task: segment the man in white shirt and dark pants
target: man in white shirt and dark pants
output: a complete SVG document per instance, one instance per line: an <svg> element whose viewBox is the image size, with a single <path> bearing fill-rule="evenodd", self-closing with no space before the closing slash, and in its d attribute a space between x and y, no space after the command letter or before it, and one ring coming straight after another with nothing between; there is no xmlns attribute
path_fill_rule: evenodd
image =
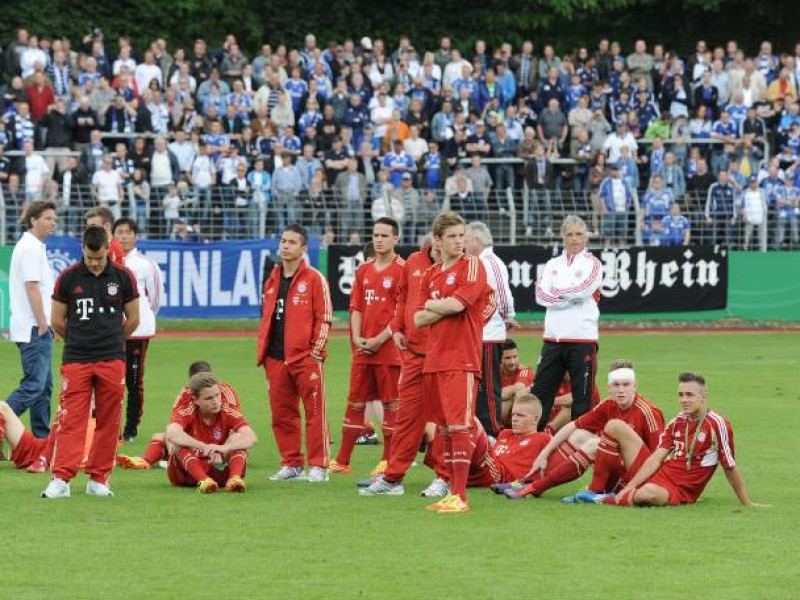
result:
<svg viewBox="0 0 800 600"><path fill-rule="evenodd" d="M156 335L156 317L165 293L160 268L154 261L138 251L136 247L139 231L136 222L128 218L121 218L114 223L113 234L120 244L125 254L124 265L135 275L139 292L139 310L140 320L137 328L126 341L126 383L128 400L123 434L123 439L127 442L133 441L138 433L138 426L143 414L145 361L150 339Z"/></svg>
<svg viewBox="0 0 800 600"><path fill-rule="evenodd" d="M492 235L487 225L482 222L476 221L468 224L466 229L465 248L467 253L479 257L485 268L489 285L495 290L497 308L483 330L482 367L482 377L479 383L476 407L476 414L487 434L495 438L503 427L502 416L501 362L507 329L520 327L515 320L514 300L510 290L507 267L494 252Z"/></svg>
<svg viewBox="0 0 800 600"><path fill-rule="evenodd" d="M23 374L19 387L8 397L7 402L18 416L30 409L31 431L36 438L48 437L50 430L52 379L51 358L54 333L50 327L51 297L54 285L54 279L46 256L45 239L54 233L56 225L56 206L53 202L36 201L29 204L23 220L27 230L15 246L11 259L9 277L10 305L10 337L17 345L20 350Z"/></svg>
<svg viewBox="0 0 800 600"><path fill-rule="evenodd" d="M546 307L544 341L531 392L541 400L542 414L538 429L544 430L554 402L556 392L566 372L570 374L573 397L571 420L585 413L599 396L595 384L597 354L599 311L598 304L602 273L601 262L587 250L588 232L585 222L575 215L568 215L560 226L564 247L562 254L548 261L536 285L536 299L538 304Z"/></svg>

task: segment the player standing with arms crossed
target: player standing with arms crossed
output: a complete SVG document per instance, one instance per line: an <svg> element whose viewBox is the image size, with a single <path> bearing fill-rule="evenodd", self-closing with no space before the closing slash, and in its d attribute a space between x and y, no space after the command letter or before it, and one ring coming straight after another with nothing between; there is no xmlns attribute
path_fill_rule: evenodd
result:
<svg viewBox="0 0 800 600"><path fill-rule="evenodd" d="M428 414L425 394L423 370L427 346L429 328L418 328L414 323L414 316L421 291L420 283L425 272L440 259L439 242L434 242L409 256L405 263L398 291L396 312L390 326L395 344L402 352L402 363L398 389L398 416L388 464L384 474L359 491L364 496L404 494L403 479L414 460L425 430ZM450 491L447 482L437 477L422 493L423 496L444 496Z"/></svg>
<svg viewBox="0 0 800 600"><path fill-rule="evenodd" d="M63 271L56 282L53 297L51 321L54 330L65 339L61 370L62 385L52 466L52 479L41 495L45 498L70 497L70 481L76 475L82 457L93 394L95 401L96 429L85 469L90 478L86 490L88 495L113 496L108 484L108 477L114 465L125 380L125 341L139 325L139 296L134 275L127 268L114 265L108 258L109 237L103 228L89 225L83 232L83 260Z"/></svg>
<svg viewBox="0 0 800 600"><path fill-rule="evenodd" d="M389 325L395 314L399 284L403 274L404 260L393 251L399 239L399 226L395 220L384 216L378 219L373 226L373 245L375 257L362 264L357 270L351 294L350 311L351 345L353 352L348 400L342 427L342 443L337 456L329 465L328 472L344 474L351 472L350 461L355 444L365 425L364 419L366 403L378 399L383 405L383 457L371 474L377 475L385 470L390 455L397 414L398 380L400 372L400 357L398 349L391 340L392 334Z"/></svg>
<svg viewBox="0 0 800 600"><path fill-rule="evenodd" d="M128 396L125 424L123 430L123 439L128 443L136 438L144 407L144 386L145 362L150 339L156 335L156 316L164 296L164 288L160 269L157 264L139 251L136 246L139 230L137 224L129 218L121 218L114 223L113 234L125 253L124 258L125 266L134 273L140 293L140 325L126 342L126 384Z"/></svg>
<svg viewBox="0 0 800 600"><path fill-rule="evenodd" d="M485 269L478 257L464 255L465 235L465 223L463 218L454 212L444 212L438 215L433 225L433 239L441 244L442 261L429 269L422 278L420 295L416 307L415 326L429 328L428 346L423 370L426 396L443 437L446 461L452 493L428 508L444 514L464 513L470 509L465 493L474 447L471 440L478 380L480 376L482 335L487 310L495 311L491 288L487 285Z"/></svg>
<svg viewBox="0 0 800 600"><path fill-rule="evenodd" d="M304 259L308 241L307 231L301 225L291 224L283 231L280 243L281 263L275 266L265 284L261 320L258 332L257 364L264 368L268 381L273 430L281 459L281 468L269 479L273 481L298 481L323 482L328 480L329 437L324 390L323 363L327 355L327 342L332 316L332 308L327 281L321 273L308 265ZM309 471L306 477L301 446L302 436L299 403L302 399L306 418L305 435Z"/></svg>

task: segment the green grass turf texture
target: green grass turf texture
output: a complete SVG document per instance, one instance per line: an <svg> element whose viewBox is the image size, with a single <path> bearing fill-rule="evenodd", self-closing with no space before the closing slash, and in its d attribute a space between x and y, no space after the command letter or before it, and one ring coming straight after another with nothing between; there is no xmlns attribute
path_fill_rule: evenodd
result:
<svg viewBox="0 0 800 600"><path fill-rule="evenodd" d="M126 453L140 453L150 433L162 430L189 361L208 358L221 378L236 385L243 399L243 408L261 441L251 454L247 494L203 497L191 490L170 488L164 470L115 472L111 482L117 497L109 500L84 496L85 475L73 481L73 498L54 502L37 499L48 478L19 472L5 462L0 477L4 553L0 574L0 598L634 598L773 599L798 597L798 437L800 335L674 334L605 335L600 349L601 366L620 356L636 362L640 390L660 406L669 420L677 411L676 373L690 368L705 373L710 383L710 405L733 421L738 462L753 498L774 504L770 510L741 508L719 469L698 505L663 510L561 505L561 497L581 489L585 481L565 485L536 500L512 502L480 489L470 490L471 513L449 517L422 510L427 501L417 495L432 477L424 465L410 469L404 497L359 498L353 484L379 460L380 447L356 447L353 475L331 477L329 484L271 483L266 479L279 465L271 433L264 376L253 364L255 339L155 339L148 354L146 412L139 439L123 448ZM330 423L334 440L341 440L340 426L348 380L349 352L346 338L334 337L326 369ZM0 383L4 396L12 390L19 373L17 350L8 342L0 344ZM518 336L524 363L533 364L541 343L537 336Z"/></svg>

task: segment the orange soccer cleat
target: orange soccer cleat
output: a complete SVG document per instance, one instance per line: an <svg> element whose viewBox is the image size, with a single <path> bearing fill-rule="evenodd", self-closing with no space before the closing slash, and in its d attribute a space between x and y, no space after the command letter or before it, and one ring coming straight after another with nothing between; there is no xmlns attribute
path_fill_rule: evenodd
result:
<svg viewBox="0 0 800 600"><path fill-rule="evenodd" d="M218 491L218 485L212 478L208 477L199 482L197 486L197 493L202 494L212 494Z"/></svg>
<svg viewBox="0 0 800 600"><path fill-rule="evenodd" d="M350 465L338 463L336 460L330 460L329 464L327 469L328 473L335 474L347 474L351 473L352 469Z"/></svg>
<svg viewBox="0 0 800 600"><path fill-rule="evenodd" d="M225 492L244 493L246 490L246 484L242 477L238 476L234 476L229 478L225 485L224 490Z"/></svg>
<svg viewBox="0 0 800 600"><path fill-rule="evenodd" d="M151 468L151 466L147 461L140 457L136 456L131 456L120 454L118 454L116 458L116 465L124 469L141 470L146 470Z"/></svg>

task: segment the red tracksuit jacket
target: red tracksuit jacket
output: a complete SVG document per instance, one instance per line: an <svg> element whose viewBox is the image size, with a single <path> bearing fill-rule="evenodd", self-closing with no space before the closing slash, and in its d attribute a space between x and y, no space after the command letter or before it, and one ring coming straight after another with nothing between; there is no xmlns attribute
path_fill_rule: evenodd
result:
<svg viewBox="0 0 800 600"><path fill-rule="evenodd" d="M286 363L294 363L310 355L313 350L324 358L327 354L326 345L332 317L332 307L328 285L324 276L317 270L308 266L304 260L293 278L287 296L285 306L285 329L284 350ZM279 291L282 267L279 263L273 269L268 280L264 283L262 314L258 332L258 342L257 363L260 367L266 361L269 344L271 325Z"/></svg>

